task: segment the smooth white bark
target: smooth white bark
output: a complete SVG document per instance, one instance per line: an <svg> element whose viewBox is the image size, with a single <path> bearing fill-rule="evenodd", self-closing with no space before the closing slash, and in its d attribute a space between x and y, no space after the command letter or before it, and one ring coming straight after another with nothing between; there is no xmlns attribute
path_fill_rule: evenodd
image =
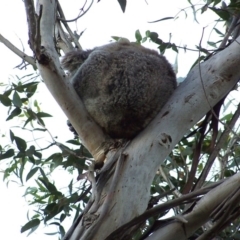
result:
<svg viewBox="0 0 240 240"><path fill-rule="evenodd" d="M175 240L177 235L177 240L185 240L190 236L199 228L210 219L210 213L215 209L228 197L235 191L239 188L240 182L240 172L224 182L220 185L212 190L201 199L190 213L183 216L187 222L185 223L178 221L172 223L164 227L159 229L146 239L150 240Z"/></svg>
<svg viewBox="0 0 240 240"><path fill-rule="evenodd" d="M101 129L91 118L88 114L82 102L70 83L60 66L59 57L55 49L54 34L55 19L56 1L40 0L39 3L42 7L42 14L40 24L41 50L43 58L47 56L50 60L50 62L46 64L37 62L37 65L40 73L47 87L66 115L80 136L83 143L93 155L96 160L102 161L105 157L104 151L112 142L110 138L104 135L103 131Z"/></svg>

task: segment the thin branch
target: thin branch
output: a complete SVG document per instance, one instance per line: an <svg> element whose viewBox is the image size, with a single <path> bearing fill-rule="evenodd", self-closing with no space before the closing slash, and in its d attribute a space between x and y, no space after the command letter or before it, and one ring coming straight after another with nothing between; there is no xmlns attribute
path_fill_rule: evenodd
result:
<svg viewBox="0 0 240 240"><path fill-rule="evenodd" d="M34 32L37 37L40 44L33 45L33 50L36 55L37 61L37 66L42 77L47 87L62 109L69 119L81 138L81 140L94 157L97 162L100 163L105 159L107 153L114 142L110 137L104 134L102 129L93 121L87 112L84 105L69 81L66 81L66 76L61 68L58 53L57 55L54 39L54 32L56 20L56 1L41 0L39 4L39 16L34 26L36 29L35 31L31 29L33 27L29 21L30 30ZM32 0L27 0L24 4L32 4ZM30 15L31 11L26 13ZM27 5L25 9L29 9Z"/></svg>
<svg viewBox="0 0 240 240"><path fill-rule="evenodd" d="M230 36L233 32L236 27L238 22L240 18L240 15L234 16L233 14L233 19L230 25L224 38L220 46L219 47L220 49L225 47ZM236 38L238 37L237 35Z"/></svg>
<svg viewBox="0 0 240 240"><path fill-rule="evenodd" d="M64 16L64 18L59 18L61 17L57 18L63 22L63 23L66 22L73 22L77 20L87 13L91 7L94 1L92 0L91 1L91 3L88 8L84 11L84 8L87 2L87 0L84 5L81 9L81 11L82 11L84 12L75 18L70 20L66 20Z"/></svg>
<svg viewBox="0 0 240 240"><path fill-rule="evenodd" d="M77 38L68 25L66 21L62 21L64 25L64 26L72 39L72 40L80 51L82 48ZM57 9L60 16L60 20L61 19L65 20L65 16L63 11L59 2L57 0Z"/></svg>
<svg viewBox="0 0 240 240"><path fill-rule="evenodd" d="M32 65L34 68L35 69L37 68L36 63L33 57L31 57L27 55L19 49L16 47L9 41L0 34L0 43L1 41L4 45L18 56L24 60L25 61Z"/></svg>
<svg viewBox="0 0 240 240"><path fill-rule="evenodd" d="M181 204L185 204L196 200L196 197L208 193L209 191L223 183L226 179L223 181L219 182L209 185L209 186L191 193L182 196L178 198L159 205L152 208L141 215L135 218L129 222L123 225L108 236L105 240L109 240L116 239L116 238L120 233L125 232L130 228L135 225L142 221L159 214L164 211L171 208L178 206Z"/></svg>
<svg viewBox="0 0 240 240"><path fill-rule="evenodd" d="M228 222L228 216L231 216L232 210L235 209L239 202L240 193L239 189L240 188L236 189L232 196L230 196L230 198L227 202L227 206L222 208L221 209L220 213L218 213L218 215L221 214L222 216L216 222L213 226L212 228L211 228L200 236L197 240L212 239L212 237L214 237L221 227L227 220Z"/></svg>
<svg viewBox="0 0 240 240"><path fill-rule="evenodd" d="M230 132L234 126L236 122L239 118L240 114L240 104L239 104L237 109L234 114L231 120L228 125L223 132L220 137L214 149L209 157L209 158L206 165L199 178L197 183L196 184L195 189L196 189L200 188L203 184L209 172L214 161L218 154L220 149L221 149L229 135Z"/></svg>

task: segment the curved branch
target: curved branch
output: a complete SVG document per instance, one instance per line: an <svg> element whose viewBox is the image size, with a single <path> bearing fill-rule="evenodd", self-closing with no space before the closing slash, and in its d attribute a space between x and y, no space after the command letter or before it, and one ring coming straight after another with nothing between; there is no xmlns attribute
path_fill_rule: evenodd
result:
<svg viewBox="0 0 240 240"><path fill-rule="evenodd" d="M186 214L183 216L186 221L185 223L177 221L162 228L156 231L150 236L146 239L151 240L160 239L162 240L175 239L176 235L178 240L184 240L188 238L197 229L207 221L211 218L211 212L226 198L230 197L230 199L236 200L234 194L237 193L238 200L239 202L239 195L240 173L233 176L225 181L220 185L212 190L201 199L193 209L190 213ZM199 237L199 239L211 239L207 237L205 238ZM212 233L210 230L206 235ZM231 206L233 207L237 205L236 204Z"/></svg>
<svg viewBox="0 0 240 240"><path fill-rule="evenodd" d="M86 10L87 11L85 11L77 17L73 19L69 20L66 20L64 16L64 18L57 18L63 22L73 22L77 20L87 13L90 9L94 1L92 0L91 0L91 4L89 6ZM82 12L83 11L84 5L82 8ZM83 4L85 5L87 3ZM63 11L60 12L63 13Z"/></svg>

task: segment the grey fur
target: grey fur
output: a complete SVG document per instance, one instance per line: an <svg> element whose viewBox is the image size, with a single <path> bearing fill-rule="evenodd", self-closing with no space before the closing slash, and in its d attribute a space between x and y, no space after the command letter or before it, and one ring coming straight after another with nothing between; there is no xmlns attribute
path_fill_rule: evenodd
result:
<svg viewBox="0 0 240 240"><path fill-rule="evenodd" d="M72 74L71 80L76 91L83 102L88 112L95 121L108 134L114 138L123 138L130 139L137 135L157 114L168 100L177 86L175 74L171 66L168 62L165 57L152 50L148 49L136 44L125 41L113 43L85 51L73 51L66 54L62 61L62 66Z"/></svg>

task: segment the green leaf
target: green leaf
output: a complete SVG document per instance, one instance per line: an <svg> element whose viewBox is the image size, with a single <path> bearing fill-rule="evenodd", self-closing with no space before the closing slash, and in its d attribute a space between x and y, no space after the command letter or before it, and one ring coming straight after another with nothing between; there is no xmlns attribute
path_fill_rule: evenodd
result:
<svg viewBox="0 0 240 240"><path fill-rule="evenodd" d="M7 121L21 114L22 110L18 107L16 107L10 114L6 120Z"/></svg>
<svg viewBox="0 0 240 240"><path fill-rule="evenodd" d="M39 168L37 167L32 169L31 170L27 175L26 178L26 182L27 181L37 172Z"/></svg>
<svg viewBox="0 0 240 240"><path fill-rule="evenodd" d="M171 46L173 51L177 52L178 54L178 49L175 44L172 44Z"/></svg>
<svg viewBox="0 0 240 240"><path fill-rule="evenodd" d="M20 98L19 94L15 91L13 95L13 104L17 107L21 108L22 104L21 98Z"/></svg>
<svg viewBox="0 0 240 240"><path fill-rule="evenodd" d="M24 127L30 122L35 119L31 117L30 117L26 119L28 120L25 121L23 128Z"/></svg>
<svg viewBox="0 0 240 240"><path fill-rule="evenodd" d="M63 159L63 155L59 153L55 153L57 154L53 154L52 161L52 163L50 169L52 171L60 165L62 165Z"/></svg>
<svg viewBox="0 0 240 240"><path fill-rule="evenodd" d="M51 193L53 192L54 193L57 191L54 185L52 183L50 186L50 182L46 179L41 177L41 179L39 176L38 180L41 181L48 191Z"/></svg>
<svg viewBox="0 0 240 240"><path fill-rule="evenodd" d="M154 42L158 39L158 33L154 32L150 32L149 35L150 39Z"/></svg>
<svg viewBox="0 0 240 240"><path fill-rule="evenodd" d="M37 180L34 181L37 183L37 184L39 188L39 191L45 193L47 192L47 189L43 186L45 185L43 185ZM40 170L41 170L41 169L40 168Z"/></svg>
<svg viewBox="0 0 240 240"><path fill-rule="evenodd" d="M68 185L69 191L70 196L72 194L73 180L71 180L70 184Z"/></svg>
<svg viewBox="0 0 240 240"><path fill-rule="evenodd" d="M8 96L0 94L0 102L5 106L11 106L11 101Z"/></svg>
<svg viewBox="0 0 240 240"><path fill-rule="evenodd" d="M160 46L158 48L162 54L165 52L165 51L171 44L163 42L162 41L162 45L161 43Z"/></svg>
<svg viewBox="0 0 240 240"><path fill-rule="evenodd" d="M65 233L65 231L62 225L60 225L59 228L60 234L62 239L64 237Z"/></svg>
<svg viewBox="0 0 240 240"><path fill-rule="evenodd" d="M127 1L125 0L118 0L119 3L123 12L125 12Z"/></svg>
<svg viewBox="0 0 240 240"><path fill-rule="evenodd" d="M142 36L139 30L136 30L135 35L135 37L137 41L137 43L140 43L142 39Z"/></svg>
<svg viewBox="0 0 240 240"><path fill-rule="evenodd" d="M80 210L80 204L78 204L75 214L73 222L75 222L79 216Z"/></svg>
<svg viewBox="0 0 240 240"><path fill-rule="evenodd" d="M33 155L40 159L42 158L42 154L40 152L36 151L34 151Z"/></svg>
<svg viewBox="0 0 240 240"><path fill-rule="evenodd" d="M12 92L12 89L8 89L10 90L6 90L3 95L5 96L9 96Z"/></svg>
<svg viewBox="0 0 240 240"><path fill-rule="evenodd" d="M174 17L164 17L166 18L161 18L161 19L149 22L150 23L154 23L167 20L174 19Z"/></svg>
<svg viewBox="0 0 240 240"><path fill-rule="evenodd" d="M142 42L143 43L147 41L147 37L143 37Z"/></svg>
<svg viewBox="0 0 240 240"><path fill-rule="evenodd" d="M60 222L61 222L66 218L66 214L62 213L60 217Z"/></svg>
<svg viewBox="0 0 240 240"><path fill-rule="evenodd" d="M64 207L64 205L68 204L64 199L60 199L62 200L62 203L56 204L57 203L52 203L48 204L46 208L43 210L45 215L47 215L44 220L45 223L52 218L62 211Z"/></svg>
<svg viewBox="0 0 240 240"><path fill-rule="evenodd" d="M14 133L10 130L10 138L13 143L15 137Z"/></svg>
<svg viewBox="0 0 240 240"><path fill-rule="evenodd" d="M54 161L58 161L59 159L63 159L62 156L62 154L60 153L55 153L51 155L46 159L46 162L52 159Z"/></svg>
<svg viewBox="0 0 240 240"><path fill-rule="evenodd" d="M221 36L222 36L223 38L224 34L216 28L213 28L216 32L217 33Z"/></svg>
<svg viewBox="0 0 240 240"><path fill-rule="evenodd" d="M12 149L10 149L5 152L6 153L0 154L0 160L12 157L13 155L14 157L14 150Z"/></svg>
<svg viewBox="0 0 240 240"><path fill-rule="evenodd" d="M34 82L36 83L31 83L31 85L27 86L26 93L27 91L27 97L29 98L33 96L36 91L38 84L39 83Z"/></svg>
<svg viewBox="0 0 240 240"><path fill-rule="evenodd" d="M34 219L30 221L24 225L21 229L21 233L22 233L30 229L38 227L40 223L40 220L38 219Z"/></svg>
<svg viewBox="0 0 240 240"><path fill-rule="evenodd" d="M41 119L43 118L38 117L37 121L38 119L37 123L38 122L39 125L44 126L45 126L45 124L43 120Z"/></svg>
<svg viewBox="0 0 240 240"><path fill-rule="evenodd" d="M20 152L24 152L26 150L27 146L26 141L21 138L15 136L14 139L16 143L17 147L18 148Z"/></svg>
<svg viewBox="0 0 240 240"><path fill-rule="evenodd" d="M28 160L24 157L26 156L22 157L21 161L20 161L19 176L21 182L23 185L23 173L25 169L25 165L27 161Z"/></svg>
<svg viewBox="0 0 240 240"><path fill-rule="evenodd" d="M69 140L65 142L68 143L75 145L79 145L78 146L82 144L78 143L80 142L76 140Z"/></svg>
<svg viewBox="0 0 240 240"><path fill-rule="evenodd" d="M150 37L151 32L148 30L145 32L145 34L147 38Z"/></svg>
<svg viewBox="0 0 240 240"><path fill-rule="evenodd" d="M35 150L35 146L33 145L31 145L27 151L26 150L27 156L32 156L34 154Z"/></svg>
<svg viewBox="0 0 240 240"><path fill-rule="evenodd" d="M44 179L48 181L47 177L45 173L42 168L38 169L40 170L41 174L42 175Z"/></svg>
<svg viewBox="0 0 240 240"><path fill-rule="evenodd" d="M209 7L209 9L210 9L214 12L222 19L226 21L230 21L229 20L231 16L229 12L227 10L214 8L213 7Z"/></svg>
<svg viewBox="0 0 240 240"><path fill-rule="evenodd" d="M203 14L206 10L207 12L208 6L208 4L205 4L201 9L201 14Z"/></svg>
<svg viewBox="0 0 240 240"><path fill-rule="evenodd" d="M47 113L42 112L38 112L36 115L40 118L45 117L51 117L53 116Z"/></svg>
<svg viewBox="0 0 240 240"><path fill-rule="evenodd" d="M163 44L163 41L162 40L158 38L158 33L154 32L150 32L149 34L149 38L155 43L161 45L159 44Z"/></svg>
<svg viewBox="0 0 240 240"><path fill-rule="evenodd" d="M34 105L37 109L38 112L40 112L40 108L38 104L37 100L34 100Z"/></svg>
<svg viewBox="0 0 240 240"><path fill-rule="evenodd" d="M215 42L208 41L207 43L211 46L215 48L217 47Z"/></svg>

